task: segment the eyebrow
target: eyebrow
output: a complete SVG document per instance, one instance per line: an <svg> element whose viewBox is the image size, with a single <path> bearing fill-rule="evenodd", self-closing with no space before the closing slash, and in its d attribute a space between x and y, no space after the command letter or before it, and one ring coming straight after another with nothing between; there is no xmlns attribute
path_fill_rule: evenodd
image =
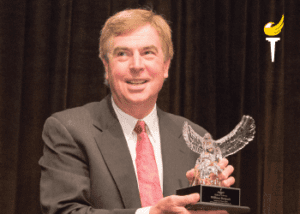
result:
<svg viewBox="0 0 300 214"><path fill-rule="evenodd" d="M157 53L158 51L158 50L156 46L152 45L151 46L147 46L142 48L144 50L154 49Z"/></svg>
<svg viewBox="0 0 300 214"><path fill-rule="evenodd" d="M125 51L130 49L126 47L116 47L113 51L113 55L114 55L118 54L116 53L122 50L122 51L126 50Z"/></svg>
<svg viewBox="0 0 300 214"><path fill-rule="evenodd" d="M127 47L122 47L122 46L120 47L116 47L113 51L113 55L115 55L118 53L116 52L123 51L127 51L131 49ZM148 46L147 46L140 48L143 50L149 50L154 49L157 53L158 51L158 50L156 46L152 45Z"/></svg>

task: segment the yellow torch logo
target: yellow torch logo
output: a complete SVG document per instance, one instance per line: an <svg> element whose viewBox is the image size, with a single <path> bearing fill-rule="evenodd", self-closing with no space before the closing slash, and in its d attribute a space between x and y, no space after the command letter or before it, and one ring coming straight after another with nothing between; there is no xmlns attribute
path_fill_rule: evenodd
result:
<svg viewBox="0 0 300 214"><path fill-rule="evenodd" d="M264 31L266 35L270 36L274 36L278 35L281 31L284 25L284 15L282 15L282 17L279 23L273 26L271 26L275 23L274 22L270 22L265 25L264 27Z"/></svg>
<svg viewBox="0 0 300 214"><path fill-rule="evenodd" d="M273 26L274 22L268 22L264 27L264 33L269 36L274 36L278 35L281 31L284 25L284 15L282 15L282 17L279 23ZM273 63L275 60L275 43L281 39L278 37L267 37L266 40L270 42L271 50L271 57Z"/></svg>

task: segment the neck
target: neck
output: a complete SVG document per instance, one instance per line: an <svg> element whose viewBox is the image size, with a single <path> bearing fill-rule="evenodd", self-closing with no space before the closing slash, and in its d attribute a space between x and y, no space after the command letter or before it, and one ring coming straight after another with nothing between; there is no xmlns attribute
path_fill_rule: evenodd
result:
<svg viewBox="0 0 300 214"><path fill-rule="evenodd" d="M131 116L137 119L142 119L146 117L146 116L150 114L154 107L156 102L156 98L154 101L150 101L139 103L135 103L119 102L119 100L114 97L113 98L115 103L122 111Z"/></svg>

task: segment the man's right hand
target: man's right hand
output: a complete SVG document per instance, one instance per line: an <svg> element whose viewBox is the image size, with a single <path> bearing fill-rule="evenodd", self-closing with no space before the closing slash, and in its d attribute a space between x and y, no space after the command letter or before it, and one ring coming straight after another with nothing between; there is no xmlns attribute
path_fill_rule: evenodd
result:
<svg viewBox="0 0 300 214"><path fill-rule="evenodd" d="M184 196L180 196L174 195L166 197L162 199L155 205L150 208L150 210L149 214L157 214L170 213L195 214L229 214L225 211L202 211L198 210L198 211L191 210L187 210L184 206L191 204L195 204L200 200L200 196L198 193L194 193L189 195Z"/></svg>

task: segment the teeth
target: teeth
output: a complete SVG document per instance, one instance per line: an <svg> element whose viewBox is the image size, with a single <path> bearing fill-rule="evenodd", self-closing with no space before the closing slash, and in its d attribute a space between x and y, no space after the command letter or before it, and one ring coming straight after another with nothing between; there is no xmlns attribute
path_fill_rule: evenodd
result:
<svg viewBox="0 0 300 214"><path fill-rule="evenodd" d="M142 84L146 82L146 80L133 80L131 81L127 81L127 83L132 84Z"/></svg>

